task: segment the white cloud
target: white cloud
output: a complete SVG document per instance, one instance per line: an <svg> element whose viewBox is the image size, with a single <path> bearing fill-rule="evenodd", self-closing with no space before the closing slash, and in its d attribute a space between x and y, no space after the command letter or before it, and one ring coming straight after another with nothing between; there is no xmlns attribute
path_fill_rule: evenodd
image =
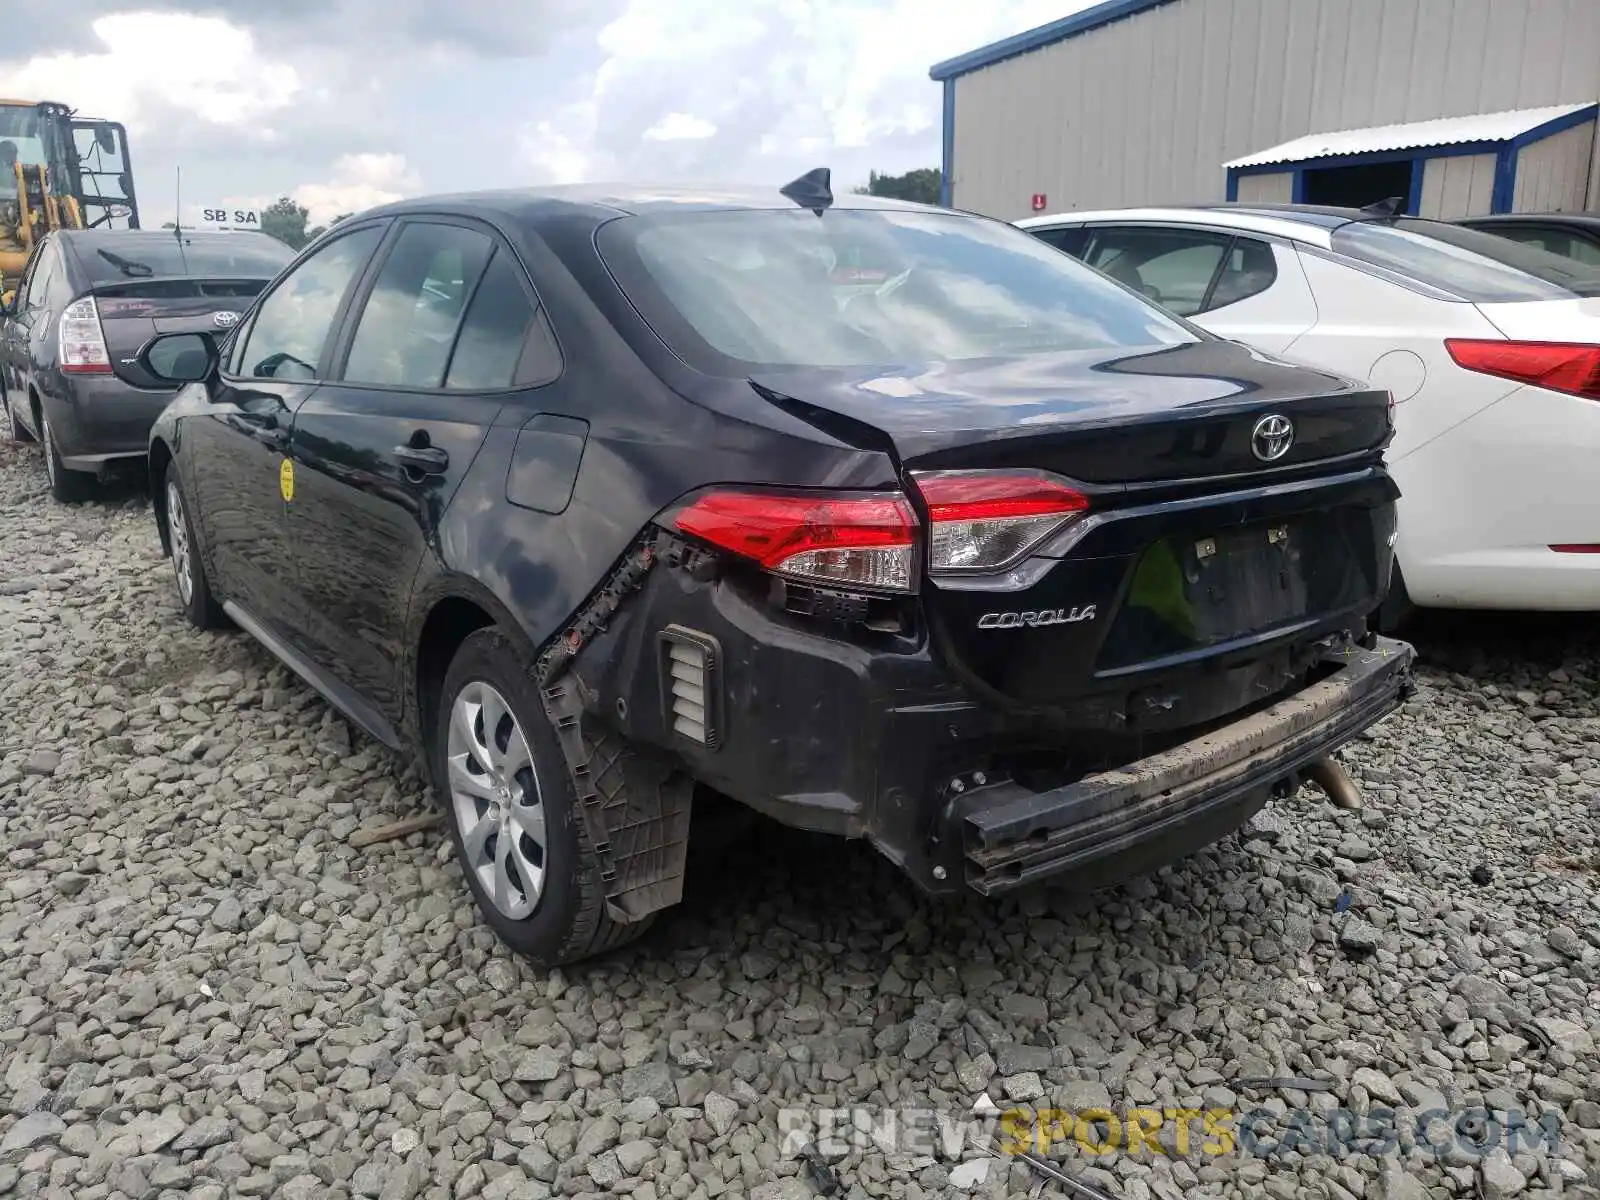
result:
<svg viewBox="0 0 1600 1200"><path fill-rule="evenodd" d="M176 109L207 123L230 127L247 137L269 137L263 118L304 98L302 81L293 66L260 55L251 34L221 18L180 13L130 12L105 16L93 22L92 30L104 48L96 52L41 55L19 63L0 63L7 94L61 101L89 113L119 119L133 128L153 109Z"/></svg>
<svg viewBox="0 0 1600 1200"><path fill-rule="evenodd" d="M717 130L716 125L702 118L679 112L671 112L643 133L643 138L656 141L699 140L714 136Z"/></svg>
<svg viewBox="0 0 1600 1200"><path fill-rule="evenodd" d="M938 164L941 95L927 73L931 64L1086 6L1089 0L998 0L985 6L964 0L752 0L732 9L722 0L631 0L596 36L604 60L564 114L543 119L522 138L534 167L557 146L561 178L650 178L776 181L820 164L833 166L836 180L866 177L869 168L893 171Z"/></svg>
<svg viewBox="0 0 1600 1200"><path fill-rule="evenodd" d="M290 193L292 199L306 207L311 225L324 224L335 216L356 213L372 207L397 201L419 188L420 182L402 154L358 153L340 157L335 161L333 178L329 182L302 184Z"/></svg>

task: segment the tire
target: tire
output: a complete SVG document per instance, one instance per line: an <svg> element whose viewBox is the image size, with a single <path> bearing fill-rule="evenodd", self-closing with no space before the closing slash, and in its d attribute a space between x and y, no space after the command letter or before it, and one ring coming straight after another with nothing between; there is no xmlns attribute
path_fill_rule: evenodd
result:
<svg viewBox="0 0 1600 1200"><path fill-rule="evenodd" d="M204 568L200 546L187 510L176 462L168 462L163 482L175 585L180 606L193 626L201 630L214 630L229 624L226 616L211 590Z"/></svg>
<svg viewBox="0 0 1600 1200"><path fill-rule="evenodd" d="M1374 617L1374 623L1378 632L1385 635L1391 635L1400 632L1414 617L1416 609L1411 601L1400 566L1397 561L1393 568L1389 590Z"/></svg>
<svg viewBox="0 0 1600 1200"><path fill-rule="evenodd" d="M90 490L91 478L84 474L65 467L57 450L48 417L41 414L40 423L41 442L51 494L56 501L63 503L73 503L84 499Z"/></svg>
<svg viewBox="0 0 1600 1200"><path fill-rule="evenodd" d="M463 642L446 673L435 727L427 743L427 759L437 795L444 806L459 864L483 919L517 953L543 968L569 964L619 947L643 934L652 921L617 923L608 915L597 859L580 816L573 782L531 676L531 666L506 636L493 628L476 631ZM625 768L630 756L620 738L607 734L587 740L594 780L608 810L627 803ZM493 741L483 726L486 718L495 722Z"/></svg>

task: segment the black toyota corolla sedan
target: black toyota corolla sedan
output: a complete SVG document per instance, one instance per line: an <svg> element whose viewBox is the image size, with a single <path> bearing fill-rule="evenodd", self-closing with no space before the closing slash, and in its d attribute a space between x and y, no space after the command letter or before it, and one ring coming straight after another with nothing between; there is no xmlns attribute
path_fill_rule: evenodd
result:
<svg viewBox="0 0 1600 1200"><path fill-rule="evenodd" d="M721 793L789 825L869 840L928 891L995 894L1051 876L1089 887L1182 855L1222 835L1400 702L1413 652L1367 629L1390 573L1396 491L1381 458L1391 433L1388 395L1214 339L1004 222L903 203L832 194L822 171L781 190L555 189L416 199L349 219L300 254L226 339L196 332L155 337L139 355L143 370L186 386L156 423L148 449L156 517L184 611L201 628L232 618L382 744L420 753L441 799L468 884L487 921L511 946L544 964L574 960L624 942L680 898L693 796Z"/></svg>
<svg viewBox="0 0 1600 1200"><path fill-rule="evenodd" d="M14 440L40 441L53 496L62 502L83 497L94 478L123 467L143 465L151 423L172 397L173 387L151 377L137 362L137 351L156 332L227 329L295 252L269 235L251 232L60 230L43 237L29 260L12 303L0 316L0 431Z"/></svg>

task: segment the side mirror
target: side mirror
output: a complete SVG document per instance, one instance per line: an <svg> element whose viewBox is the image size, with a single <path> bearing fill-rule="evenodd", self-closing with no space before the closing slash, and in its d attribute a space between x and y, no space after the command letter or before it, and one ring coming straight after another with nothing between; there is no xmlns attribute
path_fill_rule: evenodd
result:
<svg viewBox="0 0 1600 1200"><path fill-rule="evenodd" d="M205 333L171 333L156 336L146 343L137 356L138 365L159 381L171 384L182 384L204 381L216 372L218 365L217 347L211 336Z"/></svg>

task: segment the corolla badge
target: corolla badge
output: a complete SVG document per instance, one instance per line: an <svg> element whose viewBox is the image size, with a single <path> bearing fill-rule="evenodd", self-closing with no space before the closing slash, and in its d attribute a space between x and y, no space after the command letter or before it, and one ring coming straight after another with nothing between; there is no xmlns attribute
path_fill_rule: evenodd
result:
<svg viewBox="0 0 1600 1200"><path fill-rule="evenodd" d="M1258 419L1253 428L1251 436L1251 449L1254 456L1262 462L1273 462L1282 458L1293 445L1295 432L1293 423L1286 417L1279 414L1269 414Z"/></svg>
<svg viewBox="0 0 1600 1200"><path fill-rule="evenodd" d="M239 314L233 311L221 310L213 313L211 318L214 325L220 328L230 328L237 324L240 318Z"/></svg>
<svg viewBox="0 0 1600 1200"><path fill-rule="evenodd" d="M1001 629L1034 628L1095 620L1097 613L1095 604L1089 605L1031 611L1007 611L986 613L978 619L977 629Z"/></svg>

